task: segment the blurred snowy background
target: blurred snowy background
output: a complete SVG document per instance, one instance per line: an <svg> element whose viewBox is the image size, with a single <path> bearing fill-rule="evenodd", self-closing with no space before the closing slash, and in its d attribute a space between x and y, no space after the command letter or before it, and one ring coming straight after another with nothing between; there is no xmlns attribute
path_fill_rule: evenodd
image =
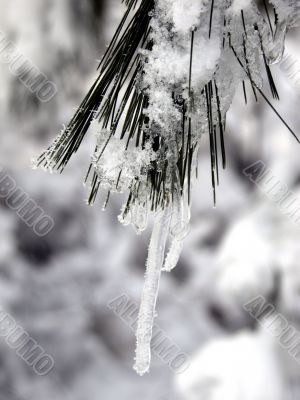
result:
<svg viewBox="0 0 300 400"><path fill-rule="evenodd" d="M228 169L222 173L216 210L213 207L210 180L208 143L204 139L199 166L199 180L194 188L192 226L179 265L171 274L163 275L159 297L157 323L180 348L191 357L191 365L184 374L175 376L168 366L154 355L151 373L140 379L132 369L135 339L132 330L109 309L107 303L124 293L135 302L139 302L149 238L149 232L139 237L129 228L122 227L117 220L121 203L119 198L113 198L106 212L101 211L103 199L90 209L83 200L87 194L82 184L92 143L86 143L62 176L48 174L30 169L30 160L49 144L74 112L96 74L97 63L112 35L122 13L120 0L0 0L0 30L58 86L58 93L49 103L42 103L11 73L7 64L0 63L0 162L4 169L55 221L55 229L43 238L37 237L4 202L0 202L0 303L54 359L55 367L47 376L38 376L0 337L0 399L11 400L166 400L172 398L181 400L285 400L299 397L300 366L283 352L276 340L263 331L243 309L242 304L261 294L299 330L300 326L300 229L277 208L242 172L245 167L261 158L271 170L275 177L296 192L300 181L300 146L263 102L244 105L241 88L230 111L227 132ZM300 91L286 73L275 66L274 70L282 102L278 107L300 136ZM299 31L289 33L287 51L300 64Z"/></svg>

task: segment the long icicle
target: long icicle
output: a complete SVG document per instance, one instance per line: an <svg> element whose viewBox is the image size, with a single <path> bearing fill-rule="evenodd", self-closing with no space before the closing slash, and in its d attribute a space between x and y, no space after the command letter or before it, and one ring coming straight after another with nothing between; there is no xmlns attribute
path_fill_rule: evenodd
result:
<svg viewBox="0 0 300 400"><path fill-rule="evenodd" d="M170 214L169 210L166 209L158 215L153 228L148 254L148 258L146 268L145 281L142 296L138 319L136 335L137 340L135 362L134 368L138 374L142 375L149 371L151 359L151 348L152 330L154 321L156 304L160 279L164 258L166 242L168 237L169 230Z"/></svg>

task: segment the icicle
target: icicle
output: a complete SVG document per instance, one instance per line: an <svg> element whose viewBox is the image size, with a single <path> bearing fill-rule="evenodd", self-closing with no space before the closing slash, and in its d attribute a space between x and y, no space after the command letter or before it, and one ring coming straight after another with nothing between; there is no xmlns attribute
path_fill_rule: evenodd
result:
<svg viewBox="0 0 300 400"><path fill-rule="evenodd" d="M181 240L173 239L166 258L164 266L163 271L167 272L171 272L176 266L179 260L183 247L183 240Z"/></svg>
<svg viewBox="0 0 300 400"><path fill-rule="evenodd" d="M149 371L151 356L151 345L152 331L155 314L155 310L161 273L164 256L165 248L169 227L170 214L168 209L158 216L158 221L155 222L152 234L149 248L145 279L139 314L136 335L137 341L135 363L134 368L140 376Z"/></svg>
<svg viewBox="0 0 300 400"><path fill-rule="evenodd" d="M190 208L187 199L184 198L188 195L180 195L176 189L174 194L172 214L170 224L170 234L172 238L172 241L165 260L163 271L169 272L175 268L179 260L183 248L183 244L185 237L189 234Z"/></svg>
<svg viewBox="0 0 300 400"><path fill-rule="evenodd" d="M137 234L139 234L147 228L148 222L149 213L148 204L148 200L146 194L146 189L145 185L140 184L139 195L139 200L138 200L132 205L131 210L131 223L133 226Z"/></svg>
<svg viewBox="0 0 300 400"><path fill-rule="evenodd" d="M132 219L132 223L137 234L139 234L146 229L148 221L148 209L146 206L139 204L134 209L134 211Z"/></svg>

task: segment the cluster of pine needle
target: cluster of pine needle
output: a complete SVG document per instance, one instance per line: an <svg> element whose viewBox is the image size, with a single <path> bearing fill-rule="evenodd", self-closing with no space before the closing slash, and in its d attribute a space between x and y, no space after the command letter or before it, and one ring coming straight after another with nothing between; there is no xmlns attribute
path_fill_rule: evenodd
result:
<svg viewBox="0 0 300 400"><path fill-rule="evenodd" d="M98 68L99 73L97 78L66 128L49 149L38 158L38 165L51 168L62 172L73 154L76 153L87 133L92 121L97 120L102 129L110 132L105 144L100 150L96 147L95 152L100 159L112 137L118 135L119 139L126 142L126 149L133 144L143 149L149 141L154 152L159 154L168 146L163 137L152 134L146 111L149 103L147 88L143 89L139 83L142 79L145 62L141 54L141 49L150 51L153 44L151 36L151 20L155 6L155 0L122 0L128 7ZM205 97L210 145L212 180L215 202L216 198L215 191L219 181L219 158L224 169L226 165L225 138L226 116L222 115L217 81L213 79L204 86L202 93ZM192 132L191 114L189 109L193 94L192 85L192 74L194 38L195 31L191 30L189 85L189 100L174 95L174 103L182 115L182 129L178 160L175 174L179 179L181 192L187 184L189 199L190 193L193 158L196 156L196 146L191 142ZM168 176L168 159L163 160L163 153L158 160L153 160L147 172L147 180L151 210L167 207L172 200L173 191L166 187L166 180L174 178ZM263 91L255 83L250 72L246 43L247 33L245 17L242 9L240 18L244 27L243 37L244 51L243 58L232 45L230 31L225 29L228 23L224 17L223 49L226 45L231 49L250 83L250 88L257 102L259 93L289 130L297 138L294 132L279 114ZM91 162L86 178L91 188L88 200L90 204L94 203L102 181ZM267 59L261 38L261 51L272 96L276 101L280 98ZM266 18L273 36L278 22L278 16L274 8L272 16L265 0L263 0ZM125 215L139 195L139 182L137 181L129 188L129 197L124 211ZM211 36L215 1L211 0L210 19L207 24L207 37ZM212 117L212 104L217 104L218 120L216 124ZM243 83L244 96L246 104L248 100L245 80ZM253 28L259 32L258 26L254 24Z"/></svg>

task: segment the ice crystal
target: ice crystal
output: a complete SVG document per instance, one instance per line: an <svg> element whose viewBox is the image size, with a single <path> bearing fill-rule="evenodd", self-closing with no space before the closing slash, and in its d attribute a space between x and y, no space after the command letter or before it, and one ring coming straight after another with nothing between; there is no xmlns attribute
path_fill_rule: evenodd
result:
<svg viewBox="0 0 300 400"><path fill-rule="evenodd" d="M149 213L156 213L158 221L155 225L151 241L144 289L137 332L136 370L142 374L149 369L151 336L159 279L161 270L169 271L175 267L180 255L190 216L191 188L197 174L197 158L202 135L208 135L210 143L211 171L214 203L216 200L216 188L219 182L219 166L226 167L225 140L226 115L237 89L243 88L246 104L250 91L257 101L260 97L268 103L275 113L296 138L295 134L273 106L263 90L263 78L266 74L273 99L280 99L271 71L271 65L281 60L287 31L299 23L300 8L297 0L271 0L260 9L255 0L126 0L127 11L99 67L99 76L69 124L49 148L39 158L37 164L49 169L63 170L72 155L77 151L91 124L96 127L97 138L86 180L90 186L89 204L94 202L101 186L108 191L106 205L111 192L129 192L128 200L123 207L119 220L126 225L132 224L139 234L147 227ZM164 256L168 232L173 239L165 261Z"/></svg>

